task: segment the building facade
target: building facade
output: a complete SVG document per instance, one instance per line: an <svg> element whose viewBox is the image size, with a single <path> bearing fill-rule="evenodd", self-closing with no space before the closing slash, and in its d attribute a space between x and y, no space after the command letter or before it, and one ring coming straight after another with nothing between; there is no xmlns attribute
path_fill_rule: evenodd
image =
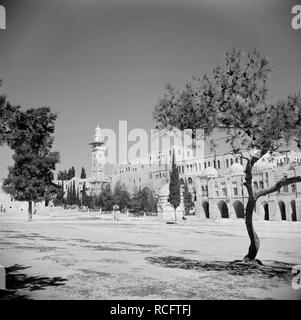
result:
<svg viewBox="0 0 301 320"><path fill-rule="evenodd" d="M210 154L200 158L193 157L192 150L183 149L179 147L173 146L164 153L151 153L147 162L139 162L118 166L114 171L111 178L112 189L118 183L125 184L131 194L140 188L148 187L156 192L159 198L158 212L162 215L173 210L168 202L169 186L169 178L171 169L172 155L175 154L175 160L179 173L181 185L187 182L195 204L195 215L204 218L214 219L225 218L235 219L244 218L245 210L248 198L247 191L244 185L244 168L246 164L246 160L239 156L230 153L218 154ZM258 161L253 169L253 186L255 192L272 186L284 177L290 177L296 175L301 175L301 152L287 150L272 154L266 154ZM283 188L278 192L261 197L256 204L254 219L267 220L278 220L301 221L301 182ZM183 203L177 210L183 212Z"/></svg>
<svg viewBox="0 0 301 320"><path fill-rule="evenodd" d="M130 194L147 187L155 191L159 199L158 206L159 215L166 215L173 211L168 201L169 191L169 182L172 158L174 154L182 186L186 180L194 202L194 214L200 218L215 219L225 218L236 219L244 218L245 210L248 198L247 191L244 185L244 169L246 162L242 157L228 153L220 154L210 154L196 158L191 150L175 146L170 147L164 152L156 152L148 154L150 158L115 166L111 175L107 177L104 172L106 145L102 136L101 130L98 125L95 130L94 140L91 144L91 176L85 180L75 177L67 181L55 181L63 186L65 197L74 184L79 195L81 195L85 184L87 195L99 195L105 186L109 184L113 190L117 183L125 185ZM291 151L280 151L272 155L267 154L260 159L253 168L253 186L255 192L272 186L284 177L301 176L301 152ZM266 220L276 220L301 221L301 183L296 183L283 188L279 191L262 197L257 201L253 219ZM0 212L10 210L27 211L26 203L15 201L0 189ZM181 215L183 214L183 203L176 211Z"/></svg>

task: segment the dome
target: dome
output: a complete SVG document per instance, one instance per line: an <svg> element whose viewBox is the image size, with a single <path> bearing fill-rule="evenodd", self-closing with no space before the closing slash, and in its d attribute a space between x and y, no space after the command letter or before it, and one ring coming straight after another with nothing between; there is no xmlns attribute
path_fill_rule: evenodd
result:
<svg viewBox="0 0 301 320"><path fill-rule="evenodd" d="M254 169L257 170L263 171L266 170L272 169L274 168L273 165L267 162L261 161L260 160L254 165Z"/></svg>
<svg viewBox="0 0 301 320"><path fill-rule="evenodd" d="M243 166L239 163L233 163L230 168L230 171L232 175L242 175L244 174L244 170Z"/></svg>
<svg viewBox="0 0 301 320"><path fill-rule="evenodd" d="M169 183L165 184L161 187L161 188L159 192L159 196L162 197L169 196Z"/></svg>
<svg viewBox="0 0 301 320"><path fill-rule="evenodd" d="M218 177L218 173L216 169L213 167L208 167L203 171L202 175L207 177L210 178Z"/></svg>

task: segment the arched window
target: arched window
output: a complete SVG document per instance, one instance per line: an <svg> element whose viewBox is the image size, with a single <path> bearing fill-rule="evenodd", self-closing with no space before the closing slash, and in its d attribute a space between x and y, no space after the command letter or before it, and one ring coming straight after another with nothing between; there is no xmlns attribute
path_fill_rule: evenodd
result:
<svg viewBox="0 0 301 320"><path fill-rule="evenodd" d="M225 182L222 182L221 184L222 196L224 197L228 196L227 195L226 185Z"/></svg>
<svg viewBox="0 0 301 320"><path fill-rule="evenodd" d="M228 169L229 165L229 161L230 160L226 159L226 166Z"/></svg>
<svg viewBox="0 0 301 320"><path fill-rule="evenodd" d="M234 196L237 196L238 195L238 191L237 182L233 182L233 190Z"/></svg>
<svg viewBox="0 0 301 320"><path fill-rule="evenodd" d="M263 181L260 181L259 183L259 187L260 189L264 189L264 185Z"/></svg>
<svg viewBox="0 0 301 320"><path fill-rule="evenodd" d="M258 191L258 183L255 181L253 184L254 191Z"/></svg>
<svg viewBox="0 0 301 320"><path fill-rule="evenodd" d="M215 185L215 193L218 198L219 195L218 189L218 185L216 182Z"/></svg>
<svg viewBox="0 0 301 320"><path fill-rule="evenodd" d="M218 160L217 163L218 169L222 168L220 166L220 160Z"/></svg>

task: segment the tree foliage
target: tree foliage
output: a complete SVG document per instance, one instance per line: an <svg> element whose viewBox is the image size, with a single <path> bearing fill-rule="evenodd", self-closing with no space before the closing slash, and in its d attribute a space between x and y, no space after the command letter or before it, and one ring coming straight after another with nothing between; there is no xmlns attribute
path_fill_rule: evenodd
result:
<svg viewBox="0 0 301 320"><path fill-rule="evenodd" d="M36 202L53 196L59 191L59 187L53 183L53 173L55 166L59 161L59 153L51 151L53 140L53 136L57 115L51 112L50 107L31 108L23 111L19 106L13 106L7 101L5 95L0 95L0 144L6 143L13 151L14 166L9 167L8 177L4 181L3 186L4 190L13 196L16 200L29 201L29 220L32 216L32 202Z"/></svg>
<svg viewBox="0 0 301 320"><path fill-rule="evenodd" d="M113 207L114 202L113 197L113 193L109 184L108 183L102 191L100 197L100 204L103 210L106 211L111 211Z"/></svg>
<svg viewBox="0 0 301 320"><path fill-rule="evenodd" d="M252 170L258 160L267 153L272 153L293 142L300 148L301 144L301 93L290 95L283 99L272 101L268 88L268 80L273 70L269 59L255 50L251 52L244 52L235 48L226 53L224 61L213 69L211 76L205 75L200 78L194 78L182 91L178 91L169 85L165 94L159 101L154 110L153 116L158 128L196 129L200 128L204 129L206 139L213 150L216 145L212 135L216 129L224 132L225 139L231 148L233 153L242 156L247 162L245 170L245 185L249 197L246 209L246 224L251 243L245 261L254 260L259 249L259 239L253 227L252 217L257 199L262 196L278 190L285 185L301 181L301 177L284 178L273 186L255 194L252 185Z"/></svg>
<svg viewBox="0 0 301 320"><path fill-rule="evenodd" d="M177 221L176 216L176 210L179 205L180 205L181 201L180 189L179 174L178 169L175 162L175 155L173 151L172 165L172 169L170 177L169 192L169 201L175 211L175 222Z"/></svg>
<svg viewBox="0 0 301 320"><path fill-rule="evenodd" d="M122 210L129 206L130 198L128 191L126 190L126 186L123 184L117 183L115 186L114 190L113 199L114 204L118 205L120 209L121 210Z"/></svg>
<svg viewBox="0 0 301 320"><path fill-rule="evenodd" d="M82 166L80 178L82 179L86 179L87 178L85 168L83 167Z"/></svg>
<svg viewBox="0 0 301 320"><path fill-rule="evenodd" d="M67 176L68 180L71 180L74 176L75 178L75 168L72 166L68 171Z"/></svg>
<svg viewBox="0 0 301 320"><path fill-rule="evenodd" d="M68 175L67 170L61 170L63 171L59 171L57 175L57 180L63 181L68 180Z"/></svg>
<svg viewBox="0 0 301 320"><path fill-rule="evenodd" d="M193 202L191 193L189 191L187 181L185 181L183 188L183 196L184 210L186 215L190 213L190 211L194 206L194 202Z"/></svg>
<svg viewBox="0 0 301 320"><path fill-rule="evenodd" d="M132 195L129 207L132 211L139 213L140 212L157 212L158 197L155 195L154 191L148 188L149 187L144 187L141 191L141 187Z"/></svg>

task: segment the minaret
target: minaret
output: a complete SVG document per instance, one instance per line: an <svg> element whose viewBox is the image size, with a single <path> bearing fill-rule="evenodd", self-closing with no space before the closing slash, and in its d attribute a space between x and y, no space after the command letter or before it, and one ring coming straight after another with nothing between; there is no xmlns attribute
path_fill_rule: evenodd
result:
<svg viewBox="0 0 301 320"><path fill-rule="evenodd" d="M105 154L106 146L101 133L101 128L100 130L99 125L98 124L95 130L94 142L90 143L91 147L92 163L92 174L91 176L92 180L97 181L104 181L104 177L103 168Z"/></svg>

